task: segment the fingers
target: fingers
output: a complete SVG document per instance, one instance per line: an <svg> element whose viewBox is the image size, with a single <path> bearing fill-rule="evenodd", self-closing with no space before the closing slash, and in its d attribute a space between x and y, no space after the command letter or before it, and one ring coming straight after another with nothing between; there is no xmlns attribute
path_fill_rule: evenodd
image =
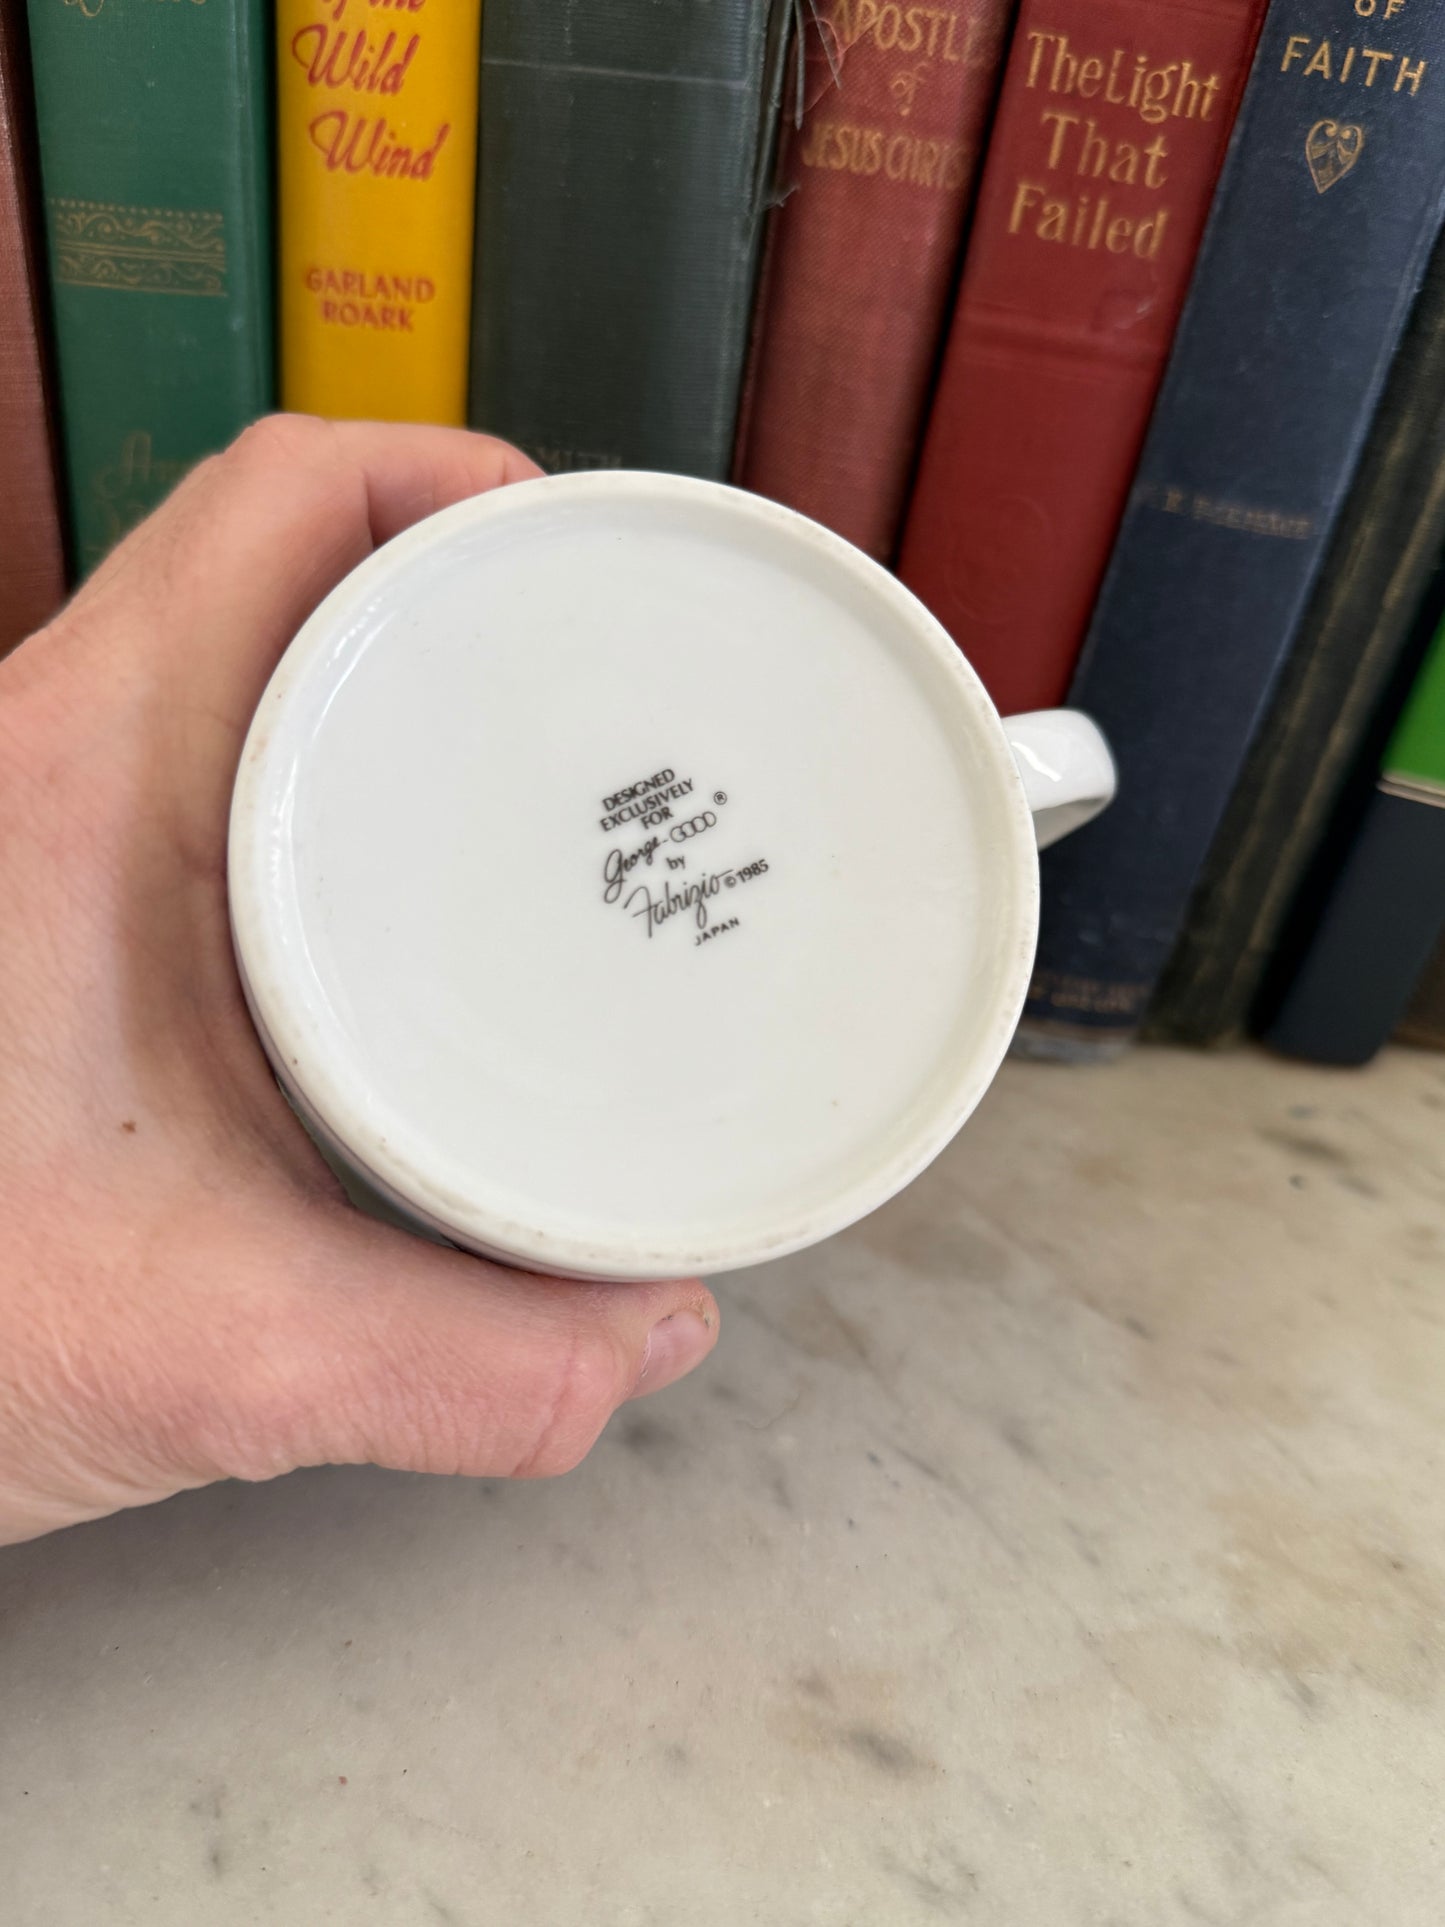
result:
<svg viewBox="0 0 1445 1927"><path fill-rule="evenodd" d="M225 453L202 464L112 556L71 605L66 621L71 629L102 635L110 652L118 631L151 662L184 672L188 696L239 725L248 722L278 656L312 608L374 548L434 510L539 472L528 459L504 443L462 430L395 424L328 422L302 416L272 416L252 425Z"/></svg>
<svg viewBox="0 0 1445 1927"><path fill-rule="evenodd" d="M350 1211L328 1212L324 1261L310 1275L274 1339L287 1364L270 1396L247 1401L250 1434L259 1465L242 1474L265 1477L295 1464L371 1462L398 1469L483 1476L547 1476L577 1465L619 1404L672 1383L703 1360L717 1339L717 1303L700 1283L584 1285L505 1270L382 1227Z"/></svg>

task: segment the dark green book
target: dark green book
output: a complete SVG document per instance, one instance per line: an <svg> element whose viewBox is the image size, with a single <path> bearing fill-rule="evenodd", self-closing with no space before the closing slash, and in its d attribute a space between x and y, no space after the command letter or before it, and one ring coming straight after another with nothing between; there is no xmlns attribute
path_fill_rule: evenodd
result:
<svg viewBox="0 0 1445 1927"><path fill-rule="evenodd" d="M1418 618L1445 543L1445 247L1437 246L1325 568L1263 729L1257 737L1193 898L1182 937L1160 986L1146 1032L1160 1040L1205 1045L1228 1043L1242 1034L1291 908L1359 761L1369 758L1371 728L1381 737L1391 683L1416 659L1433 623Z"/></svg>
<svg viewBox="0 0 1445 1927"><path fill-rule="evenodd" d="M272 404L272 345L268 9L258 0L29 0L47 256L56 344L62 448L76 561L84 572L155 505L180 474Z"/></svg>
<svg viewBox="0 0 1445 1927"><path fill-rule="evenodd" d="M470 420L522 447L546 469L647 468L725 480L729 470L790 5L779 0L484 0Z"/></svg>

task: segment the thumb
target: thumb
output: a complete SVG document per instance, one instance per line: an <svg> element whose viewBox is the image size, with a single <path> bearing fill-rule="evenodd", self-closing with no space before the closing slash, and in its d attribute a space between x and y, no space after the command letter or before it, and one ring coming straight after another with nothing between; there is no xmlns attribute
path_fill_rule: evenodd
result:
<svg viewBox="0 0 1445 1927"><path fill-rule="evenodd" d="M626 1400L669 1385L702 1361L716 1341L720 1315L711 1293L699 1283L589 1284L535 1277L437 1247L338 1207L326 1230L324 1255L303 1287L289 1334L287 1456L293 1464L370 1462L397 1469L498 1477L548 1476L570 1470L585 1456L615 1409Z"/></svg>

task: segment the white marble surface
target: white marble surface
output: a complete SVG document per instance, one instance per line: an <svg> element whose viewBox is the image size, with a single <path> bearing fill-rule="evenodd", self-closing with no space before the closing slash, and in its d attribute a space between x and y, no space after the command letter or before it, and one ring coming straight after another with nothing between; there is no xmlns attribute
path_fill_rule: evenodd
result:
<svg viewBox="0 0 1445 1927"><path fill-rule="evenodd" d="M241 1927L241 1923L387 1923L387 1927L876 1927L960 1921L995 1927L1436 1927L1445 1916L1445 1059L1397 1053L1363 1076L1149 1052L1104 1071L1013 1064L964 1136L906 1197L830 1247L724 1284L722 1349L697 1379L623 1413L581 1473L549 1486L431 1483L362 1469L305 1474L266 1488L225 1487L0 1554L0 1920L8 1927Z"/></svg>

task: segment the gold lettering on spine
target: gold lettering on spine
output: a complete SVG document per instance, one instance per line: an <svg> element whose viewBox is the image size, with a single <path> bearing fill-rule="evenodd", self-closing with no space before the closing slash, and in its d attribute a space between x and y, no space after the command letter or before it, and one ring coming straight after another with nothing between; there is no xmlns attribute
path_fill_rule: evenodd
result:
<svg viewBox="0 0 1445 1927"><path fill-rule="evenodd" d="M1137 500L1160 511L1254 535L1286 541L1306 540L1314 533L1315 523L1313 516L1232 502L1174 485L1152 483L1139 485Z"/></svg>
<svg viewBox="0 0 1445 1927"><path fill-rule="evenodd" d="M1382 91L1388 85L1396 94L1405 91L1416 96L1429 62L1375 47L1350 45L1338 50L1328 38L1315 43L1308 34L1293 34L1288 37L1280 63L1280 71L1343 85L1358 79L1367 88L1374 88L1378 77ZM1381 10L1387 19L1404 9L1405 0L1385 0ZM1374 13L1380 0L1356 0L1356 12L1366 16ZM1395 77L1390 81L1391 68Z"/></svg>
<svg viewBox="0 0 1445 1927"><path fill-rule="evenodd" d="M951 7L894 5L892 0L836 0L828 15L837 43L845 50L866 41L879 52L909 57L890 77L887 88L900 121L908 121L925 93L930 72L936 64L965 65L973 59L980 30L978 21L964 22ZM895 185L955 193L964 182L973 149L965 143L892 126L859 124L812 112L796 157L804 168L883 178Z"/></svg>
<svg viewBox="0 0 1445 1927"><path fill-rule="evenodd" d="M1030 48L1024 83L1026 90L1042 89L1052 95L1076 95L1084 100L1101 96L1113 105L1127 106L1148 124L1158 125L1169 119L1209 120L1213 116L1222 83L1219 74L1199 75L1189 59L1153 64L1148 53L1115 48L1107 55L1083 55L1072 47L1067 34L1033 30L1025 36Z"/></svg>
<svg viewBox="0 0 1445 1927"><path fill-rule="evenodd" d="M1052 104L1038 117L1046 148L1039 164L1044 174L1070 176L1089 185L1089 191L1059 190L1050 180L1020 179L1015 186L1006 232L1023 238L1149 260L1157 258L1170 226L1170 210L1161 206L1144 215L1120 209L1107 192L1095 191L1093 183L1158 192L1168 184L1169 138L1159 130L1146 143L1123 138L1091 114ZM1087 50L1072 43L1066 33L1036 28L1025 35L1024 89L1086 102L1097 99L1128 111L1153 130L1173 121L1209 122L1214 116L1224 88L1220 74L1199 72L1189 58L1158 61L1146 50Z"/></svg>

